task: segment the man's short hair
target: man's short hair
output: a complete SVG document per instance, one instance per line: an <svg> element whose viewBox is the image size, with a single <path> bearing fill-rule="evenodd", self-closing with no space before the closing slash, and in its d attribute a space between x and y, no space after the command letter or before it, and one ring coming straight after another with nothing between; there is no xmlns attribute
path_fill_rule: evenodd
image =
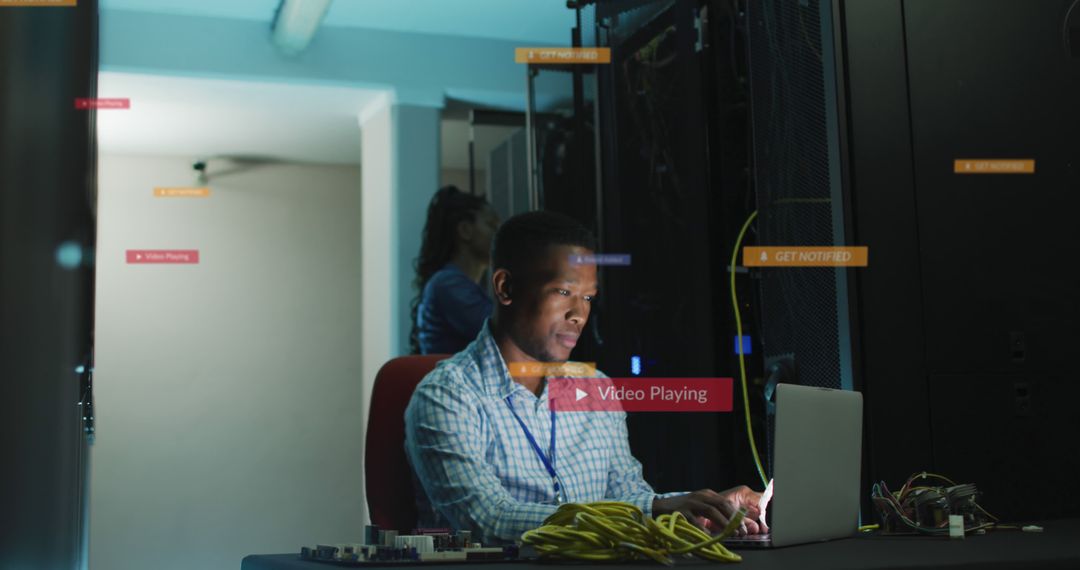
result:
<svg viewBox="0 0 1080 570"><path fill-rule="evenodd" d="M513 274L521 274L534 263L546 256L549 248L553 246L579 246L592 251L596 250L596 239L590 230L576 220L562 214L544 211L534 211L515 215L504 222L499 228L492 242L491 267L493 271L502 268L509 270Z"/></svg>

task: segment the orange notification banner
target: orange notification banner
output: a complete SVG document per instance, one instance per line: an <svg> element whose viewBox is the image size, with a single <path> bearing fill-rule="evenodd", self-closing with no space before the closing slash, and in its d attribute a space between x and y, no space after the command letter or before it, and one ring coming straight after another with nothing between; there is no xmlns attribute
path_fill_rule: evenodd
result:
<svg viewBox="0 0 1080 570"><path fill-rule="evenodd" d="M571 362L512 361L507 363L508 371L513 378L524 377L550 376L557 377L566 377L581 376L590 377L596 374L595 363Z"/></svg>
<svg viewBox="0 0 1080 570"><path fill-rule="evenodd" d="M174 197L192 197L203 198L211 196L209 187L155 187L154 192L154 196L159 198Z"/></svg>
<svg viewBox="0 0 1080 570"><path fill-rule="evenodd" d="M515 63L578 64L606 64L611 62L611 53L610 48L582 48L560 47L524 47L515 49Z"/></svg>
<svg viewBox="0 0 1080 570"><path fill-rule="evenodd" d="M959 174L1033 174L1035 170L1035 159L955 159L954 164L954 173Z"/></svg>
<svg viewBox="0 0 1080 570"><path fill-rule="evenodd" d="M868 263L868 246L745 246L743 253L743 265L749 267L866 267Z"/></svg>

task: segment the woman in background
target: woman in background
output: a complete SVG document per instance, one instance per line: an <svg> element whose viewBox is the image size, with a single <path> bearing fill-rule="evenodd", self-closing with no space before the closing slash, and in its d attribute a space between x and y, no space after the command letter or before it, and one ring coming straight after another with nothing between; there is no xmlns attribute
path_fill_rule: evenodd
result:
<svg viewBox="0 0 1080 570"><path fill-rule="evenodd" d="M492 238L499 224L498 216L484 198L463 192L453 185L439 189L430 203L423 232L420 254L414 264L416 275L414 286L418 293L412 303L412 328L410 339L412 354L455 353L465 348L477 335L484 321L492 312L493 302L480 282L488 266Z"/></svg>

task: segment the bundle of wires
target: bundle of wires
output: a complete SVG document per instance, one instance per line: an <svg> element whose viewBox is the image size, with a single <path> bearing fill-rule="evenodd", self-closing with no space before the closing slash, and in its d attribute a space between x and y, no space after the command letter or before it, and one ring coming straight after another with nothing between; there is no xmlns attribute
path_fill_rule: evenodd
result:
<svg viewBox="0 0 1080 570"><path fill-rule="evenodd" d="M738 511L720 534L711 536L687 520L683 513L663 514L656 518L645 516L637 506L621 502L594 502L581 504L563 504L536 529L525 532L522 536L523 543L533 546L541 559L559 560L610 561L620 562L650 559L669 566L673 565L673 556L697 556L704 559L722 562L740 562L741 557L725 548L720 542L733 534L747 514L745 508Z"/></svg>
<svg viewBox="0 0 1080 570"><path fill-rule="evenodd" d="M933 479L945 482L954 488L957 484L947 477L932 473L922 472L911 475L897 494L892 493L883 481L872 485L871 497L881 516L883 523L890 517L894 517L904 525L917 532L935 535L948 535L949 531L947 518L935 526L919 525L916 500L918 491L937 491L939 496L947 495L947 490L935 487L912 485L918 480ZM973 502L974 507L988 518L984 521L966 528L965 532L996 528L1017 528L1012 526L998 525L998 518L988 512L979 505Z"/></svg>

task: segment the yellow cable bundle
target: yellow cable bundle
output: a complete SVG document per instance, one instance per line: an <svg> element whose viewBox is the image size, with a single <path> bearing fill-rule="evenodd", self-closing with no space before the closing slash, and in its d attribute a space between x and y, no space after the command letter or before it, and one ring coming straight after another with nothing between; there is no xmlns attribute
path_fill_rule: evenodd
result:
<svg viewBox="0 0 1080 570"><path fill-rule="evenodd" d="M664 514L656 518L646 517L638 507L624 502L595 502L584 504L563 504L536 529L525 532L522 536L523 543L533 546L541 558L595 561L629 561L649 558L669 566L673 564L672 555L693 555L719 562L740 562L741 557L725 548L720 542L731 535L740 524L746 513L745 508L738 511L721 534L712 537L688 521L682 513Z"/></svg>

